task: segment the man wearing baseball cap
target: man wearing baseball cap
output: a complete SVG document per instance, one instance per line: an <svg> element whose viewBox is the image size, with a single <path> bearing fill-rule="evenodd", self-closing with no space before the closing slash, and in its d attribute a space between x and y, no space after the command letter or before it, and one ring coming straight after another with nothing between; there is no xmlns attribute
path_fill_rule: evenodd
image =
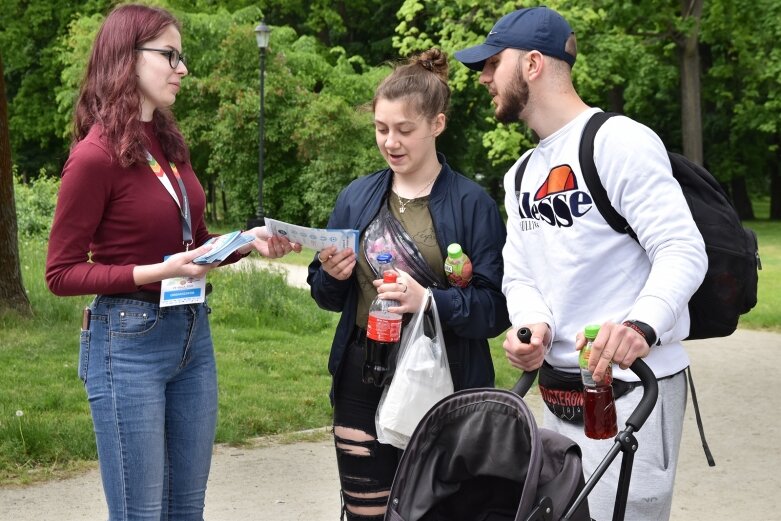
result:
<svg viewBox="0 0 781 521"><path fill-rule="evenodd" d="M658 377L659 395L655 409L637 436L640 449L635 456L631 484L625 517L632 520L669 520L687 391L684 371L689 361L681 342L689 334L688 300L701 283L708 265L704 245L673 172L664 146L653 130L622 115L607 119L594 139L594 162L610 201L637 234L637 240L613 230L597 210L582 173L579 158L581 135L588 120L602 110L588 106L577 94L571 78L577 54L575 34L568 22L557 12L546 7L530 7L509 13L496 23L482 44L456 52L455 58L480 73L479 80L490 92L499 122L523 121L540 139L537 147L523 154L504 177L508 232L503 252L504 268L503 287L512 324L503 345L510 364L525 371L540 369L539 384L546 404L544 425L575 440L582 448L584 472L591 474L613 445L613 436L598 440L584 436L582 408L557 398L572 397L572 389L560 382L578 380L578 351L585 344L582 332L587 324L601 324L589 364L595 380L606 381L612 375L616 397L617 424L622 426L644 394L629 366L641 356ZM590 514L597 521L612 519L620 463L616 460L588 497ZM520 342L515 333L523 326L532 330L530 343ZM520 186L516 187L516 170L523 170Z"/></svg>
<svg viewBox="0 0 781 521"><path fill-rule="evenodd" d="M501 18L489 33L484 43L455 53L455 57L471 69L481 71L486 60L506 49L537 50L544 54L565 61L572 68L576 59L574 46L567 47L568 41L574 34L568 22L555 11L544 7L536 7L517 10Z"/></svg>

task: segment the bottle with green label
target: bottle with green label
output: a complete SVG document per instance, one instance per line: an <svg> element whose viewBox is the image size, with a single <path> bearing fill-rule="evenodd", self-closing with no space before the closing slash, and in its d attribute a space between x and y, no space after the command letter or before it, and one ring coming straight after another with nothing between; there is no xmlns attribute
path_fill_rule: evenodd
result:
<svg viewBox="0 0 781 521"><path fill-rule="evenodd" d="M444 268L448 281L452 286L465 287L470 283L472 276L472 265L471 261L468 257L462 250L460 244L456 243L451 243L447 249L447 256L444 263Z"/></svg>

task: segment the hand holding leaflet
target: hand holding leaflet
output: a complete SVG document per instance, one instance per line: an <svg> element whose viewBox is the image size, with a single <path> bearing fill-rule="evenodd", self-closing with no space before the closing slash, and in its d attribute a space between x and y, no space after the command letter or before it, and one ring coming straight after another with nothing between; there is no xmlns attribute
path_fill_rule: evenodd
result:
<svg viewBox="0 0 781 521"><path fill-rule="evenodd" d="M242 233L239 231L235 231L220 236L209 239L205 244L212 244L213 248L209 252L194 259L192 262L196 264L208 264L225 260L228 256L242 246L256 239L252 234Z"/></svg>
<svg viewBox="0 0 781 521"><path fill-rule="evenodd" d="M282 236L288 238L291 243L298 243L304 246L318 251L331 246L337 246L337 252L350 247L354 251L358 251L358 246L359 234L358 230L346 229L331 229L313 228L295 225L268 218L265 218L265 224L270 234L277 236Z"/></svg>

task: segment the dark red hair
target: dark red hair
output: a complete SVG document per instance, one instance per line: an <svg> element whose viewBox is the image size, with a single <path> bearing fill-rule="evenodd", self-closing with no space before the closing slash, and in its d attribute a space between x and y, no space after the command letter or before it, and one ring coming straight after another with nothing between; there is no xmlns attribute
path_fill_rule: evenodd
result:
<svg viewBox="0 0 781 521"><path fill-rule="evenodd" d="M83 140L95 123L103 128L103 137L113 157L123 168L139 162L146 162L143 126L141 120L141 101L136 73L137 47L159 36L171 24L180 31L180 23L167 10L141 5L130 4L117 7L108 14L95 39L74 113L74 142ZM171 112L166 109L156 109L153 115L154 128L168 160L178 162L189 162L189 153L183 137Z"/></svg>

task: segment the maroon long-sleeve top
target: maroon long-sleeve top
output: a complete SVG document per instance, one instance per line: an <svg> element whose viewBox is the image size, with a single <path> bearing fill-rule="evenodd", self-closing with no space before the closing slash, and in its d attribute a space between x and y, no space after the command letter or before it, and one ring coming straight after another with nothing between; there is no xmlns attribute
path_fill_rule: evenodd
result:
<svg viewBox="0 0 781 521"><path fill-rule="evenodd" d="M179 207L146 162L123 168L112 161L100 136L101 128L95 124L84 139L74 146L65 165L49 242L45 279L51 291L59 296L132 292L137 290L160 291L160 282L137 287L133 279L133 268L137 265L155 264L162 261L164 256L184 251ZM182 163L176 165L185 186L190 204L194 246L202 244L210 237L204 220L205 194L190 164ZM182 197L179 186L150 123L145 123L145 132L149 140L148 150L161 166L170 180L181 203ZM225 262L237 261L237 256Z"/></svg>

